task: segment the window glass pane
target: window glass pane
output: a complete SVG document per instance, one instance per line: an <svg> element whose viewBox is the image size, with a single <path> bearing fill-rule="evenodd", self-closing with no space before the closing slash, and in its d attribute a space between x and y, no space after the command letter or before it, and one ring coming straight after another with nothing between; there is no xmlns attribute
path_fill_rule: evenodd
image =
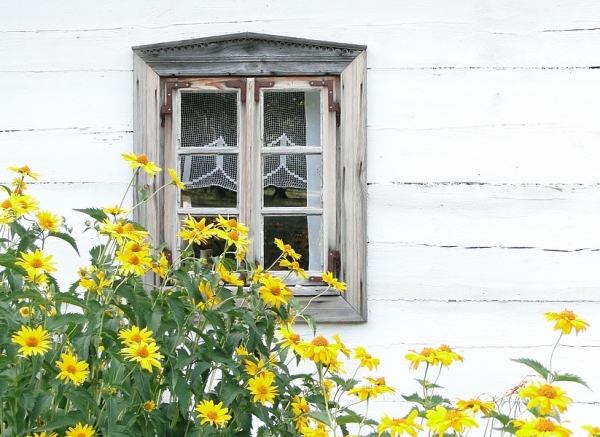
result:
<svg viewBox="0 0 600 437"><path fill-rule="evenodd" d="M323 270L323 241L322 220L321 216L294 215L295 216L264 216L264 263L265 267L271 266L281 254L281 250L274 244L274 239L278 238L282 240L284 244L289 244L301 257L298 261L302 269L309 270L314 270L319 271ZM276 265L274 270L282 270L283 268Z"/></svg>
<svg viewBox="0 0 600 437"><path fill-rule="evenodd" d="M181 193L182 207L237 207L238 175L238 155L186 155L180 156L180 177L185 186Z"/></svg>
<svg viewBox="0 0 600 437"><path fill-rule="evenodd" d="M268 207L303 207L308 206L321 207L322 174L322 164L321 155L296 154L292 155L273 155L263 154L263 206Z"/></svg>
<svg viewBox="0 0 600 437"><path fill-rule="evenodd" d="M263 134L265 147L308 146L320 146L320 91L315 89L310 91L265 91L263 103Z"/></svg>
<svg viewBox="0 0 600 437"><path fill-rule="evenodd" d="M237 93L229 92L182 92L181 97L181 147L237 147L238 128L237 101Z"/></svg>

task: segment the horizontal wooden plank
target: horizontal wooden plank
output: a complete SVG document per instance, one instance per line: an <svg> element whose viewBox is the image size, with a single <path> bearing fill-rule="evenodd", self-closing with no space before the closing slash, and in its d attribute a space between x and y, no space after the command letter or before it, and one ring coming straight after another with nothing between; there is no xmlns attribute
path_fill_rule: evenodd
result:
<svg viewBox="0 0 600 437"><path fill-rule="evenodd" d="M129 46L247 31L279 34L303 38L328 40L369 45L371 65L379 68L461 66L580 66L597 64L600 36L598 19L600 8L595 2L572 2L568 4L538 0L526 3L483 5L473 0L464 0L445 5L433 0L413 4L402 2L390 3L384 0L369 2L335 0L327 3L307 0L291 16L288 6L253 2L242 5L232 0L218 3L183 1L173 5L157 2L130 1L127 6L113 2L106 7L76 8L67 0L60 3L74 15L58 14L56 4L28 6L29 2L3 5L1 14L0 29L4 30L3 42L15 35L21 39L36 35L38 44L31 42L26 59L34 59L50 50L52 54L63 53L65 41L72 47L81 44L77 39L89 39L81 51L87 61L93 62L94 48L111 59L110 51L102 49L97 42L113 40L112 49L117 48L112 57L122 58L116 41L129 39ZM40 68L56 68L58 63L79 62L73 57L47 57L55 66L48 66L40 59Z"/></svg>
<svg viewBox="0 0 600 437"><path fill-rule="evenodd" d="M371 242L368 247L368 287L370 299L420 301L435 300L448 301L452 300L497 301L567 302L572 301L599 302L598 285L600 281L600 272L597 267L600 262L600 251L561 252L536 249L478 248L460 248L391 243L377 243Z"/></svg>
<svg viewBox="0 0 600 437"><path fill-rule="evenodd" d="M597 145L598 133L595 128L558 125L499 125L431 129L389 128L371 128L368 132L368 179L370 183L402 182L449 182L453 181L495 183L598 183L597 164L600 160L600 149Z"/></svg>
<svg viewBox="0 0 600 437"><path fill-rule="evenodd" d="M121 157L121 153L132 151L132 131L120 131L71 128L66 129L32 130L9 132L0 132L0 150L4 151L3 164L27 165L35 172L40 173L40 182L121 182L126 183L131 177L131 170ZM11 181L15 174L0 167L0 181Z"/></svg>
<svg viewBox="0 0 600 437"><path fill-rule="evenodd" d="M597 135L597 125L596 114L600 113L600 99L595 98L600 92L600 70L498 70L475 69L471 70L444 70L368 71L368 124L371 129L445 130L458 128L472 131L484 127L502 126L507 127L517 126L534 129L545 129L549 132L591 132Z"/></svg>
<svg viewBox="0 0 600 437"><path fill-rule="evenodd" d="M0 134L4 131L38 129L74 129L132 131L132 72L86 72L25 74L0 72L0 81L11 85L4 88L0 105L3 116L0 122Z"/></svg>
<svg viewBox="0 0 600 437"><path fill-rule="evenodd" d="M524 247L542 250L600 250L600 228L595 224L600 223L600 203L589 201L600 197L600 185L489 185L467 184L370 184L369 188L368 231L370 243L399 243L405 245L476 247Z"/></svg>

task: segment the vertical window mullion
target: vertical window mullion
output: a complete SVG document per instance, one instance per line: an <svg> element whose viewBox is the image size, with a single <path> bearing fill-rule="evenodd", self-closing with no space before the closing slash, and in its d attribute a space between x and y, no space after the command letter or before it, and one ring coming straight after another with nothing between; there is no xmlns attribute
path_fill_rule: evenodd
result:
<svg viewBox="0 0 600 437"><path fill-rule="evenodd" d="M242 180L248 193L240 199L240 206L243 216L243 220L249 227L252 233L250 237L252 241L251 251L248 255L251 260L259 262L261 258L262 227L261 212L262 203L261 199L262 187L260 152L261 141L260 122L261 116L260 103L255 101L255 78L247 78L247 92L245 106L243 127L245 131L242 137L244 142L243 152L245 156L241 159L242 175Z"/></svg>

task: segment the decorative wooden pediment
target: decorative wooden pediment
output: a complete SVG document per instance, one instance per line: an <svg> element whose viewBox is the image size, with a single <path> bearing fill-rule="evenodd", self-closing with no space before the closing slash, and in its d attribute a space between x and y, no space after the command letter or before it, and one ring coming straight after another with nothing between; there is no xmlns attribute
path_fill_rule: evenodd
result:
<svg viewBox="0 0 600 437"><path fill-rule="evenodd" d="M151 68L161 77L184 76L190 77L239 75L246 76L307 75L340 75L357 56L366 50L366 46L337 43L246 32L241 33L132 47L133 51Z"/></svg>

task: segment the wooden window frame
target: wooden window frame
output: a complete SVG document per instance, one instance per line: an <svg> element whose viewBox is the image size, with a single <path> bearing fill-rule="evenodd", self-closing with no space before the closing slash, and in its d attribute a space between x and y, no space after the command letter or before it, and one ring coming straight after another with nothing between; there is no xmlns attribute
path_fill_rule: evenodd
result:
<svg viewBox="0 0 600 437"><path fill-rule="evenodd" d="M335 196L336 226L330 249L339 252L341 261L337 277L347 283L348 290L342 295L328 294L314 299L307 311L319 322L341 322L358 323L367 321L366 268L367 248L366 221L366 46L361 46L250 33L237 34L133 47L134 113L134 154L145 153L151 161L162 167L172 162L173 118L170 111L161 116L161 108L173 101L172 96L167 96L167 83L192 78L225 77L250 77L333 76L338 79L333 96L339 103L338 114L332 114L332 120L339 119L336 135L336 167ZM158 243L174 241L174 220L165 219L176 215L176 199L163 191L136 210L135 219L145 224ZM162 173L153 179L140 172L137 185L155 188L163 184ZM294 293L301 301L308 302L311 293ZM134 203L140 201L135 192Z"/></svg>

